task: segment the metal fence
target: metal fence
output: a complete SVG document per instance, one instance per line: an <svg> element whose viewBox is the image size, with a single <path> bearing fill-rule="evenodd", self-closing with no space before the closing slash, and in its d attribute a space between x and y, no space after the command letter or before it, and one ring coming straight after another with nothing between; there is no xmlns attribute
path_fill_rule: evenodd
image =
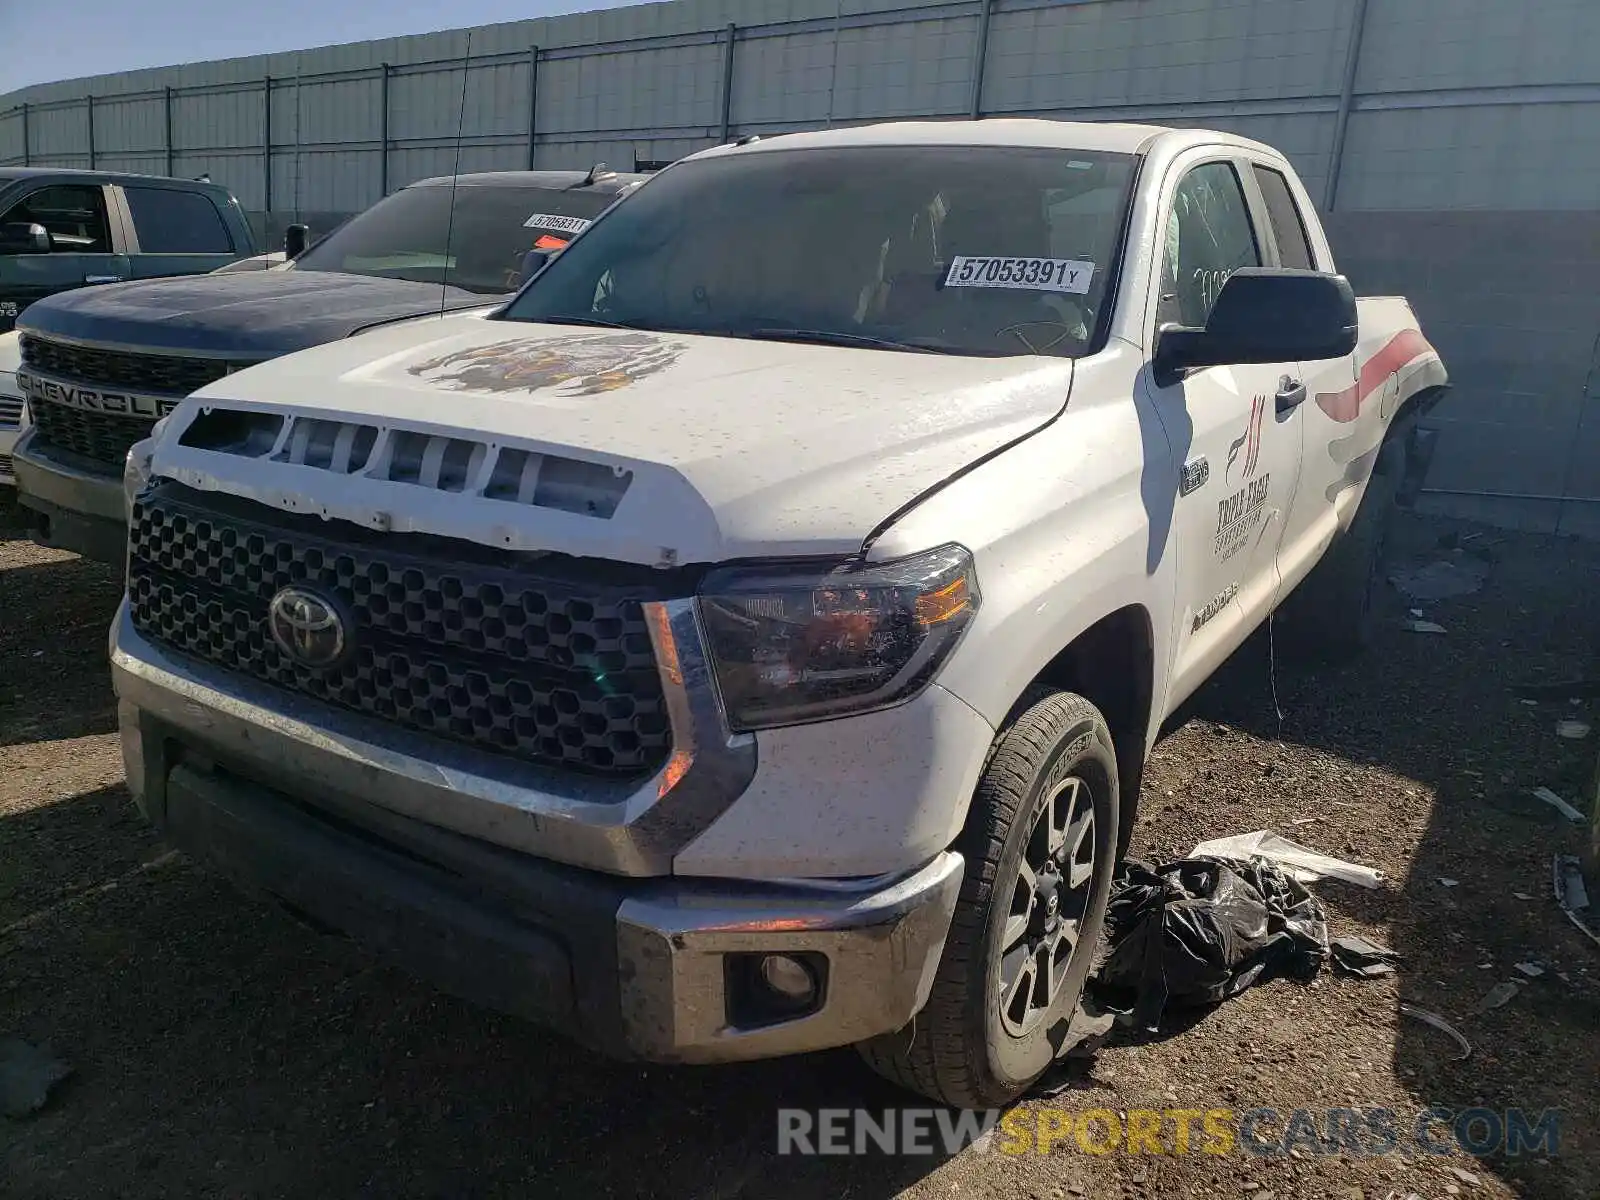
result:
<svg viewBox="0 0 1600 1200"><path fill-rule="evenodd" d="M1433 482L1445 492L1557 498L1525 511L1532 523L1600 521L1600 504L1574 509L1600 497L1599 290L1590 285L1600 261L1600 66L1600 4L1593 0L1002 0L680 0L676 2L43 85L0 98L0 164L46 164L212 177L273 228L311 212L332 221L417 178L461 171L666 161L736 136L905 117L1061 116L1217 127L1265 140L1286 151L1330 215L1336 249L1358 286L1410 294L1461 382Z"/></svg>
<svg viewBox="0 0 1600 1200"><path fill-rule="evenodd" d="M458 145L463 169L590 165L596 159L665 160L734 136L888 118L1067 114L1220 126L1272 140L1290 153L1327 208L1477 207L1448 186L1492 173L1432 161L1396 180L1383 143L1387 131L1437 129L1448 152L1461 145L1459 121L1415 114L1458 114L1479 125L1486 110L1514 108L1535 152L1549 151L1569 126L1582 150L1599 149L1600 72L1582 46L1600 43L1600 6L1589 0L1539 0L1517 5L1511 20L1498 0L941 0L870 7L822 0L784 5L783 19L721 22L670 34L626 31L661 24L664 8L683 26L741 8L724 0L684 0L673 4L490 27L461 31L214 64L223 72L183 67L32 88L0 100L0 165L52 164L185 175L206 172L232 187L247 209L359 210L398 185L453 169ZM1503 185L1491 207L1585 208L1600 194L1600 155L1589 155L1505 205ZM576 42L586 26L622 35ZM507 48L522 33L554 39Z"/></svg>

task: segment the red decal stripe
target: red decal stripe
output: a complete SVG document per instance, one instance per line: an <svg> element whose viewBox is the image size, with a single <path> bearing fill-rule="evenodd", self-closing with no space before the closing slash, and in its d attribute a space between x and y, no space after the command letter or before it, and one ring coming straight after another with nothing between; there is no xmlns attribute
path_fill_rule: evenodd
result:
<svg viewBox="0 0 1600 1200"><path fill-rule="evenodd" d="M1331 419L1340 423L1349 423L1357 420L1362 403L1401 367L1423 354L1433 353L1433 347L1418 330L1403 330L1362 367L1356 384L1338 393L1319 393L1316 397L1317 406Z"/></svg>

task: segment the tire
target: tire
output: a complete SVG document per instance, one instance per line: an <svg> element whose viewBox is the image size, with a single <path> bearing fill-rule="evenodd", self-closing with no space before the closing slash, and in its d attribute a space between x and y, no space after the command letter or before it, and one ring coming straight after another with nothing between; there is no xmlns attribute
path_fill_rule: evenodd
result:
<svg viewBox="0 0 1600 1200"><path fill-rule="evenodd" d="M955 846L965 858L965 874L944 951L926 1006L906 1027L858 1046L868 1065L889 1080L947 1105L964 1108L995 1108L1016 1099L1050 1066L1063 1042L1098 945L1109 896L1118 832L1118 774L1111 734L1104 718L1090 702L1068 692L1042 693L999 734L973 796L966 825ZM1045 809L1076 830L1086 812L1093 820L1068 858L1080 871L1067 873L1053 906L1041 898L1056 870L1054 861L1032 874L1039 887L1027 889L1021 867L1051 843ZM1028 945L1053 946L1032 957L1037 1007L1030 1018L1023 964L1029 961ZM1044 1003L1039 966L1055 955L1053 996ZM1017 935L1020 910L1026 908L1022 941L1005 956L1006 939ZM1007 996L1001 972L1008 967L1011 981L1023 983ZM1068 887L1075 873L1081 879L1087 858L1087 879L1074 891ZM1069 926L1076 924L1076 939L1062 957ZM1010 1015L1000 1012L1006 998L1011 1000Z"/></svg>
<svg viewBox="0 0 1600 1200"><path fill-rule="evenodd" d="M1369 482L1350 528L1339 537L1282 608L1292 648L1301 658L1329 664L1353 659L1370 645L1376 628L1378 600L1382 592L1384 559L1404 460L1403 447L1397 446L1398 454L1384 453Z"/></svg>

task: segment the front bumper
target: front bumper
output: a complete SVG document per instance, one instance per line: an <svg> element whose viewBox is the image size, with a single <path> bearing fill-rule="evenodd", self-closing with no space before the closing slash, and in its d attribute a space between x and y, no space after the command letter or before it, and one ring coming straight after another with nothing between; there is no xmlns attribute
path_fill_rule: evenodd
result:
<svg viewBox="0 0 1600 1200"><path fill-rule="evenodd" d="M35 430L29 429L18 439L11 453L20 503L32 513L30 534L41 544L62 549L120 568L124 565L127 536L125 498L120 474L113 476L90 471L62 460L36 444Z"/></svg>
<svg viewBox="0 0 1600 1200"><path fill-rule="evenodd" d="M16 426L0 426L0 486L17 486L13 465L13 448L22 431Z"/></svg>
<svg viewBox="0 0 1600 1200"><path fill-rule="evenodd" d="M344 734L340 715L270 711L244 682L167 655L134 632L124 608L113 631L112 658L127 779L141 808L171 842L251 889L266 892L457 995L541 1021L611 1054L657 1061L712 1062L768 1057L845 1045L902 1027L926 1003L963 876L961 856L945 850L915 870L866 880L758 882L643 874L715 814L700 796L643 811L662 825L641 839L639 822L596 841L573 837L586 822L526 811L531 800L551 806L557 798L479 775L471 758L416 757ZM819 1000L797 1016L751 1015L746 965L765 954L785 954L821 964ZM562 863L519 846L517 817L569 859ZM687 636L674 642L692 694L698 669ZM568 818L599 806L568 799Z"/></svg>
<svg viewBox="0 0 1600 1200"><path fill-rule="evenodd" d="M962 878L961 856L948 851L904 878L857 887L838 882L815 888L669 879L633 880L562 866L496 847L337 795L291 796L268 785L244 766L219 760L159 718L123 700L118 709L128 766L141 774L137 791L167 840L251 890L262 891L462 998L530 1018L615 1056L666 1062L723 1063L848 1045L902 1027L927 1002ZM774 1019L752 1015L732 965L771 952L826 962L819 1002L799 1016Z"/></svg>

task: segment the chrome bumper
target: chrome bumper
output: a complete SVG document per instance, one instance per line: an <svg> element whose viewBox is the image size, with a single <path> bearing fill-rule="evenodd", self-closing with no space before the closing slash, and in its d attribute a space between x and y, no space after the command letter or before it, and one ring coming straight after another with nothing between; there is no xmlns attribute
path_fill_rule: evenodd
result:
<svg viewBox="0 0 1600 1200"><path fill-rule="evenodd" d="M127 533L125 503L121 474L110 476L86 471L58 460L36 445L36 430L30 428L21 435L12 450L12 465L21 504L36 513L34 536L42 543L119 567L124 564Z"/></svg>
<svg viewBox="0 0 1600 1200"><path fill-rule="evenodd" d="M754 746L741 743L690 759L681 780L657 777L653 795L616 802L555 788L549 776L430 740L419 759L416 736L398 738L375 723L310 705L167 655L133 630L124 605L113 630L111 650L127 779L141 807L172 843L252 889L272 895L452 992L548 1024L612 1054L658 1061L709 1063L769 1057L849 1044L903 1027L927 1001L963 878L963 859L950 850L900 877L767 884L667 877L673 847L688 841L742 791L741 769L754 769ZM750 1020L735 967L767 954L801 955L823 967L819 1000L800 1014ZM702 686L691 607L684 606L657 633L664 673L679 672L688 699ZM698 788L678 794L699 769Z"/></svg>

